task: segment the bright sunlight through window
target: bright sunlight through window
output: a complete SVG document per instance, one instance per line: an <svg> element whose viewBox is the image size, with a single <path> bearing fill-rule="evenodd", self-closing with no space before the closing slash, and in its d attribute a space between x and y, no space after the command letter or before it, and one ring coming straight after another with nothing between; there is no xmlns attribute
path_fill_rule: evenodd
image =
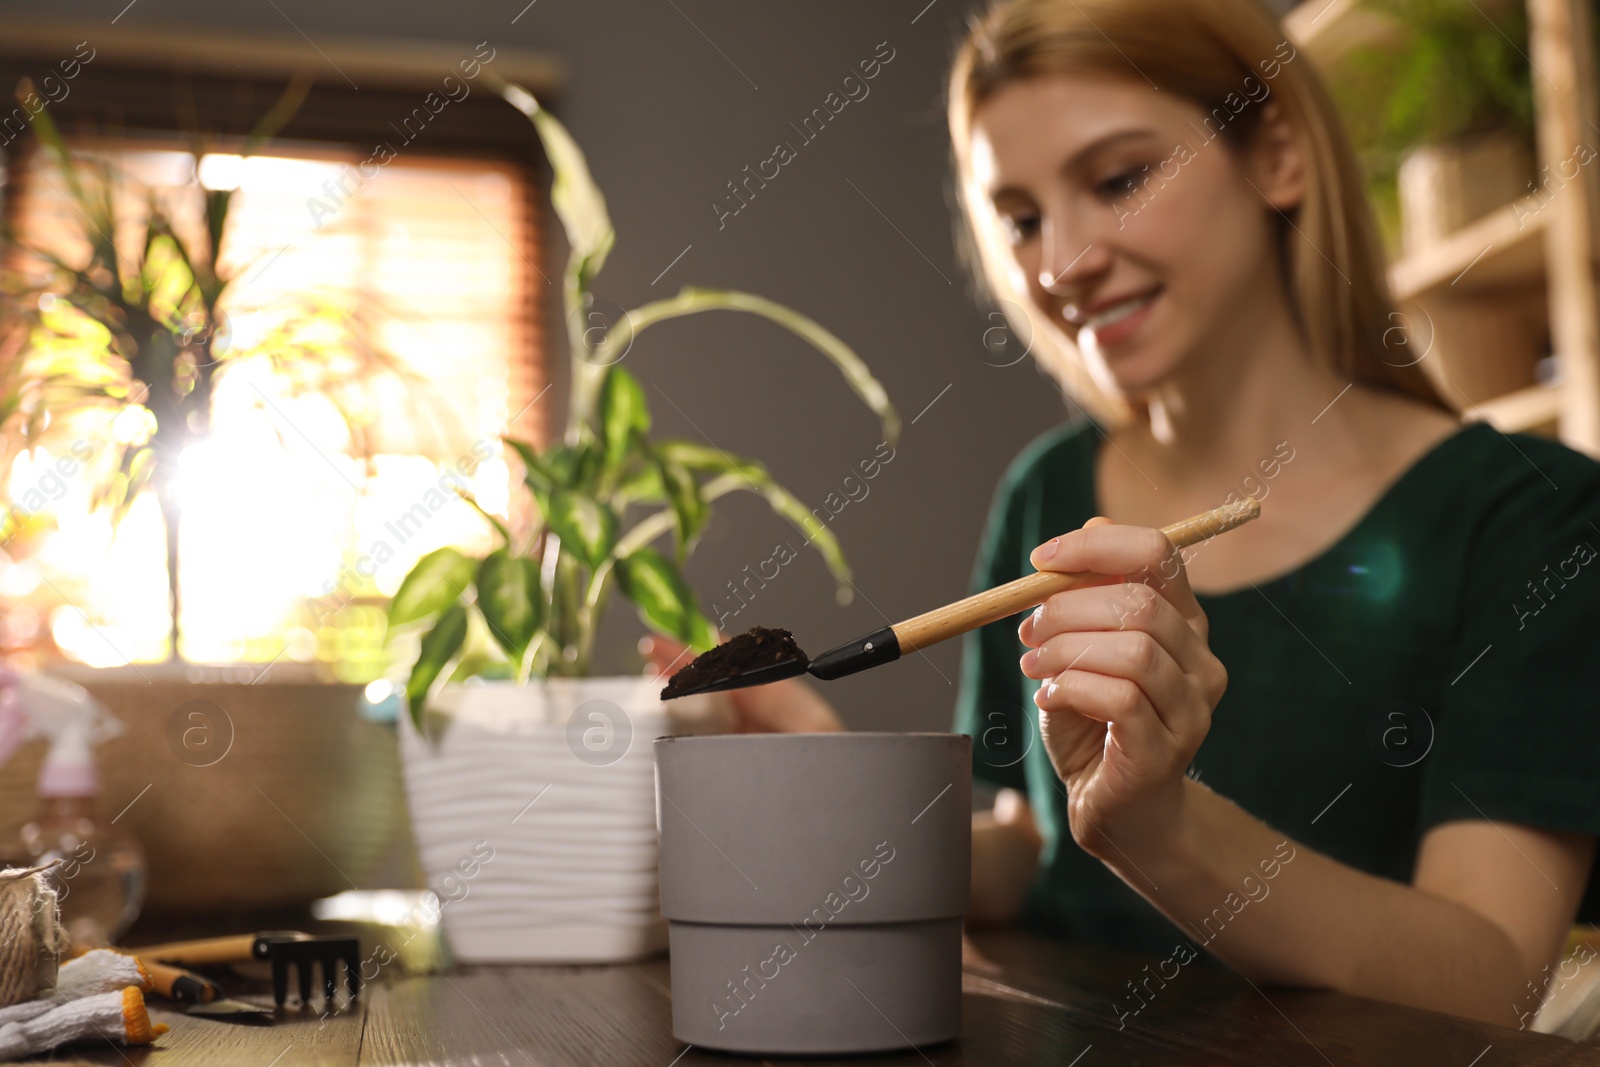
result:
<svg viewBox="0 0 1600 1067"><path fill-rule="evenodd" d="M511 421L521 435L535 435L533 341L528 191L518 169L494 163L399 159L355 189L345 159L207 155L197 170L205 188L234 190L220 261L238 276L223 300L227 325L211 348L218 365L208 431L177 458L179 654L190 663L324 661L354 682L381 674L382 604L419 556L448 543L480 550L490 543L488 523L458 494L466 490L486 512L507 516L509 472L497 439ZM17 457L9 471L11 500L39 503L5 544L0 591L19 602L6 639L13 645L36 632L31 647L99 666L168 659L170 652L166 528L154 489L141 492L118 520L94 499L114 470L111 442L148 438L153 415L137 403L76 409L70 426L51 427L47 447ZM71 260L85 231L62 187L64 175L40 152L27 169L20 219L30 242ZM181 151L100 150L141 186L169 195L173 216L203 227L193 156ZM58 323L52 349L28 357L61 360L105 345L105 334ZM41 317L72 315L65 297L39 300ZM293 350L318 350L314 381Z"/></svg>

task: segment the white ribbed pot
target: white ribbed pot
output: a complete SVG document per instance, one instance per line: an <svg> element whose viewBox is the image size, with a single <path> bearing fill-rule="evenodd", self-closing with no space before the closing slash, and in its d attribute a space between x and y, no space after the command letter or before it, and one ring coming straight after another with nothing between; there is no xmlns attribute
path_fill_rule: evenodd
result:
<svg viewBox="0 0 1600 1067"><path fill-rule="evenodd" d="M420 865L441 906L441 920L453 957L462 963L613 962L648 957L667 947L666 925L659 911L653 741L658 736L716 732L731 728L724 700L705 695L662 702L660 677L555 678L527 685L493 682L446 685L429 703L424 740L404 714L400 723L402 764Z"/></svg>

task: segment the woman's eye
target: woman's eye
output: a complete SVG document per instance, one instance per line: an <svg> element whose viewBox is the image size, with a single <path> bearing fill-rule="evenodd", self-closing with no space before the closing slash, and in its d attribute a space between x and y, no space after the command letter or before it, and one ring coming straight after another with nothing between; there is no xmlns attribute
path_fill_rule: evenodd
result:
<svg viewBox="0 0 1600 1067"><path fill-rule="evenodd" d="M1019 245L1025 242L1038 233L1039 221L1037 215L1007 215L1001 218L1011 245Z"/></svg>
<svg viewBox="0 0 1600 1067"><path fill-rule="evenodd" d="M1117 198L1130 195L1136 191L1137 178L1141 172L1140 170L1130 170L1121 173L1099 184L1098 189L1109 198Z"/></svg>

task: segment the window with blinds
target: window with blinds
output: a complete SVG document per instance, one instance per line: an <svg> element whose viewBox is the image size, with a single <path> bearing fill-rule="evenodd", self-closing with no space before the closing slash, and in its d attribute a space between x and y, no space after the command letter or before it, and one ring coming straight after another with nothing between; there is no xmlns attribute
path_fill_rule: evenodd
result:
<svg viewBox="0 0 1600 1067"><path fill-rule="evenodd" d="M196 187L235 189L220 263L237 277L224 299L226 320L208 433L179 460L179 655L190 663L326 661L348 681L368 680L381 672L382 605L418 557L447 543L479 551L490 543L490 526L454 490L464 488L491 514L509 515L509 476L498 437L505 432L542 441L537 309L545 282L538 267L536 202L526 168L507 162L405 156L364 175L361 154L318 149L268 156L205 155L129 144L91 148L170 204L179 224L203 226ZM35 649L102 666L167 659L171 652L165 529L153 489L143 493L116 525L106 509L92 507L97 482L111 473L95 454L6 546L0 590L24 617L8 624ZM25 242L74 259L84 231L52 160L36 150L13 177L8 211ZM8 473L15 500L81 440L89 446L137 431L138 409L96 411L81 409L52 445L19 458ZM298 337L321 347L322 359L307 367L282 356ZM361 377L353 369L377 361L385 372Z"/></svg>

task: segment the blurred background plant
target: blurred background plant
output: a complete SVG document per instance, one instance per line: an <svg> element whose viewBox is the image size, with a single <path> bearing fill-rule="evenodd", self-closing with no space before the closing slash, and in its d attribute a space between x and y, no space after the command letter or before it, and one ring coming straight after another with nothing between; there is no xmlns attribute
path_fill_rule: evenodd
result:
<svg viewBox="0 0 1600 1067"><path fill-rule="evenodd" d="M1369 192L1390 249L1399 248L1401 229L1398 178L1403 159L1416 148L1502 135L1527 145L1530 159L1533 136L1533 93L1530 77L1526 7L1520 0L1478 4L1451 0L1357 0L1392 24L1396 31L1354 48L1339 60L1340 75L1328 83L1363 164Z"/></svg>
<svg viewBox="0 0 1600 1067"><path fill-rule="evenodd" d="M836 537L760 463L690 439L651 439L652 419L640 380L619 365L641 332L655 323L712 310L741 311L766 318L804 339L834 364L856 395L878 418L889 442L897 440L900 419L882 386L851 347L808 317L764 298L739 291L686 287L678 295L611 316L591 291L616 238L601 191L592 180L584 155L566 129L522 87L488 76L505 99L529 118L540 138L553 171L551 199L570 246L563 287L569 345L570 391L564 436L541 449L526 440L504 439L523 461L525 487L535 507L530 529L516 532L484 510L500 546L477 560L453 548L441 548L420 559L398 590L389 609L389 633L421 632L406 691L412 714L419 722L427 695L437 678L588 676L598 623L614 590L633 603L645 625L702 651L716 644L716 629L702 612L681 571L711 516L712 502L736 490L758 493L821 554L836 582L839 602L851 599L850 571ZM670 556L651 544L670 531L674 547Z"/></svg>
<svg viewBox="0 0 1600 1067"><path fill-rule="evenodd" d="M230 317L253 263L229 264L225 256L233 188L202 180L203 161L212 148L198 132L192 134L192 166L186 183L175 189L147 185L121 167L115 154L69 146L45 109L31 120L38 146L50 156L72 214L47 242L9 231L0 290L0 471L10 471L17 454L78 433L93 440L92 502L119 523L144 491L156 493L164 532L170 620L168 659L180 659L179 468L186 451L207 439L216 389L231 372L249 363L265 364L290 396L317 394L337 411L349 434L352 455L363 455L375 416L366 397L376 377L410 380L410 372L380 345L366 317L307 292L299 295L267 335L241 345L231 334ZM295 77L231 158L248 158L261 149L298 110L311 84L309 76ZM24 530L37 519L11 501L11 525ZM20 100L32 91L26 80L16 91Z"/></svg>

